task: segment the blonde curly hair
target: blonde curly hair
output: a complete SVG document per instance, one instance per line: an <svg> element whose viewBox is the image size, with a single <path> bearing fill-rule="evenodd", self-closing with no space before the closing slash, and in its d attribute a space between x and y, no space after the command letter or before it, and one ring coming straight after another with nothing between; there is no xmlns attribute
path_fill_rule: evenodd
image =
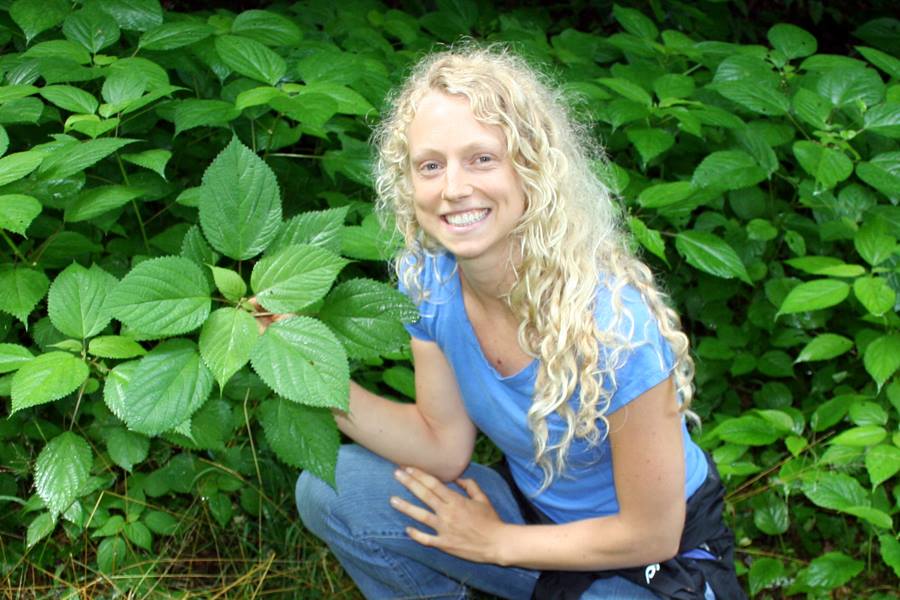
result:
<svg viewBox="0 0 900 600"><path fill-rule="evenodd" d="M425 299L420 280L426 254L443 251L422 229L415 218L407 133L421 99L432 90L466 97L478 122L503 128L509 153L526 195L525 213L513 233L522 260L513 265L516 280L505 299L519 323L518 342L524 351L539 361L533 399L527 418L534 440L534 460L544 473L542 492L566 466L566 455L575 437L596 445L609 430L606 415L616 386L615 371L633 347L620 331L633 328L633 318L622 302L622 291L629 283L640 292L675 355L674 377L683 412L688 410L692 397L693 366L687 336L681 331L679 318L655 284L652 272L630 249L610 193L592 167L604 162L586 132L569 114L561 91L522 59L500 46L480 47L471 43L425 56L389 102L390 109L372 135L377 152L374 168L377 209L382 216L391 216L406 245L393 262L396 271L417 303ZM607 329L599 330L594 317L598 282L606 282L611 291L613 318ZM547 418L557 412L568 426L560 440L549 441ZM578 403L568 402L578 391Z"/></svg>

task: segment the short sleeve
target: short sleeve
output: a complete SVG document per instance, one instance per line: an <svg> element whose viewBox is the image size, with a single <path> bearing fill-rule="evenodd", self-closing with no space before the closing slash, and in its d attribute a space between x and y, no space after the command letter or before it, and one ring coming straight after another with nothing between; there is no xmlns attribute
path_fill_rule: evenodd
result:
<svg viewBox="0 0 900 600"><path fill-rule="evenodd" d="M435 320L435 308L429 300L423 300L418 303L419 319L413 323L405 323L404 326L412 337L426 341L436 341L436 334L434 330ZM435 278L434 274L435 264L434 259L426 253L424 264L419 276L423 291L428 299L434 295ZM412 257L403 261L398 279L398 290L415 302L416 300L404 284L403 270L412 264Z"/></svg>
<svg viewBox="0 0 900 600"><path fill-rule="evenodd" d="M630 348L623 349L616 362L615 375L615 388L608 413L612 413L669 377L675 365L675 357L668 342L660 333L657 320L637 290L631 286L625 286L621 293L621 304L626 311L622 316L616 326L617 332L628 340ZM604 286L600 286L597 309L595 314L599 328L607 330L613 318L611 292Z"/></svg>

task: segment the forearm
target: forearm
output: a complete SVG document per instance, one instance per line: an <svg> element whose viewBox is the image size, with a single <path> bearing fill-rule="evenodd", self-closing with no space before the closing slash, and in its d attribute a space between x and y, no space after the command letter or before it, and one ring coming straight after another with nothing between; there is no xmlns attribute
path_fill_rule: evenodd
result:
<svg viewBox="0 0 900 600"><path fill-rule="evenodd" d="M602 570L640 566L667 560L677 553L681 532L681 525L655 521L647 526L637 526L616 515L557 525L519 525L505 524L498 532L496 543L497 563L506 566L514 566L533 569L585 571Z"/></svg>
<svg viewBox="0 0 900 600"><path fill-rule="evenodd" d="M356 442L389 460L398 464L415 466L445 480L450 480L458 476L468 463L469 455L464 448L455 447L441 437L422 415L415 404L396 402L379 396L351 381L350 388L350 403L348 412L333 410L339 429Z"/></svg>

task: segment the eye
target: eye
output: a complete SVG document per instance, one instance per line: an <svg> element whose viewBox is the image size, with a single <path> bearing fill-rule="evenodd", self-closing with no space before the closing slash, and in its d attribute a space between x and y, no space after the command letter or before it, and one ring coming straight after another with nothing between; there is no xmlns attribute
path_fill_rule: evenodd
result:
<svg viewBox="0 0 900 600"><path fill-rule="evenodd" d="M425 161L420 165L419 170L423 173L431 173L435 172L440 169L440 164L435 161Z"/></svg>
<svg viewBox="0 0 900 600"><path fill-rule="evenodd" d="M488 164L492 162L493 162L493 157L490 155L485 155L487 154L483 155L478 155L476 158L476 163L479 164Z"/></svg>

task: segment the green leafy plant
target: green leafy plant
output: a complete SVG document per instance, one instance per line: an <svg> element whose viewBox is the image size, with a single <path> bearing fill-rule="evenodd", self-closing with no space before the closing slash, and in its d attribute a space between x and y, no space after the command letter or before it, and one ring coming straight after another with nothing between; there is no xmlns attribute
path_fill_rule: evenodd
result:
<svg viewBox="0 0 900 600"><path fill-rule="evenodd" d="M329 409L346 407L348 378L400 398L415 395L403 322L416 311L387 281L384 261L396 243L371 214L369 131L391 89L417 54L464 35L506 43L552 72L611 159L597 168L620 198L634 239L667 288L692 340L697 367L695 407L705 423L695 434L717 463L728 487L729 518L739 541L738 569L754 597L890 596L900 568L896 523L900 461L900 322L897 317L900 220L900 59L891 18L858 23L855 46L842 55L819 51L817 34L784 22L753 32L758 43L713 36L734 20L723 3L651 3L652 17L622 4L575 21L563 14L555 21L528 7L503 12L472 1L438 2L433 12L401 12L379 4L311 2L236 13L221 9L188 13L164 10L156 0L100 1L14 0L0 3L0 392L10 416L0 421L0 571L14 587L23 564L49 573L69 555L89 555L90 568L117 578L92 584L152 595L167 552L204 518L218 534L233 529L256 539L261 561L267 541L283 536L295 469L304 468L332 483L339 436ZM86 571L69 568L47 590L77 588ZM274 313L295 313L260 333L255 320Z"/></svg>

